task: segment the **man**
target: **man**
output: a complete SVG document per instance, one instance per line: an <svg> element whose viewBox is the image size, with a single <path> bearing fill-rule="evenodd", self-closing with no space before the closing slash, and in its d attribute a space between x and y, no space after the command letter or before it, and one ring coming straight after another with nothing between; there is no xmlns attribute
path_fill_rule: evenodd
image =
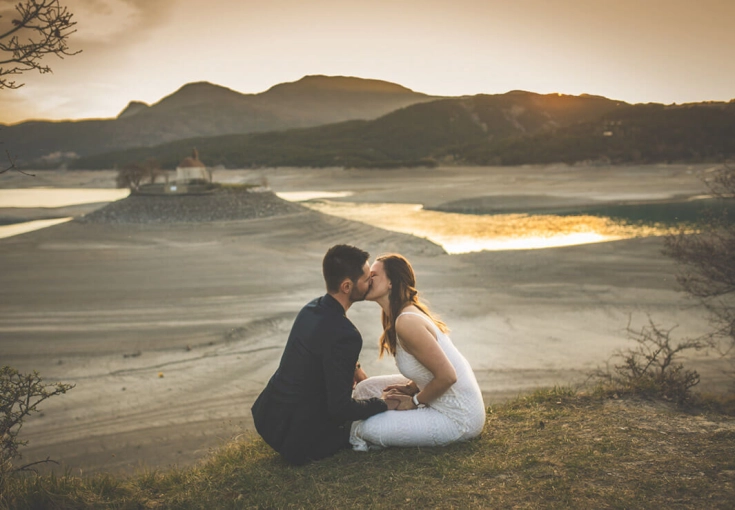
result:
<svg viewBox="0 0 735 510"><path fill-rule="evenodd" d="M342 448L349 447L350 422L364 419L390 409L396 409L401 400L400 395L384 400L380 398L358 401L351 398L355 379L365 377L357 362L362 346L362 336L346 316L346 312L354 302L364 300L370 289L371 282L368 253L353 246L337 245L328 250L323 260L323 273L328 293L308 303L299 313L292 327L279 367L252 407L252 412L256 429L266 442L288 462L299 465L332 455Z"/></svg>

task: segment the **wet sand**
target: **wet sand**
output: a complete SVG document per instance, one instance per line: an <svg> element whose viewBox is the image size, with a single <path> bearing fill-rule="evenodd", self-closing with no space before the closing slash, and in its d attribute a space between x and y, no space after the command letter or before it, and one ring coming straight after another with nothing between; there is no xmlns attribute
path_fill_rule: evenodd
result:
<svg viewBox="0 0 735 510"><path fill-rule="evenodd" d="M660 255L661 239L650 238L553 249L449 255L429 241L307 211L287 215L253 220L163 225L116 225L68 223L0 241L0 359L22 371L37 370L47 379L77 384L68 394L43 403L41 414L28 421L22 436L30 442L23 455L29 462L50 455L75 472L130 471L142 465L154 467L192 463L223 441L252 430L249 407L275 369L293 319L302 305L322 292L321 259L328 246L344 242L362 246L374 255L393 250L407 255L416 267L421 292L452 329L452 338L474 367L488 404L539 386L582 383L588 371L603 363L615 349L631 345L625 334L626 323L643 324L648 313L659 325L678 325L678 335L697 334L708 327L700 311L675 288L673 263ZM446 202L495 195L595 201L658 199L704 192L697 175L708 167L660 166L615 168L543 167L371 171L290 169L215 172L215 179L225 182L256 182L264 177L275 191L356 191L347 201L408 202L435 206ZM365 343L361 360L370 375L395 372L392 359L377 360L379 310L373 303L358 303L347 313L363 333ZM45 187L113 187L114 172L45 172L37 177ZM725 383L715 360L700 359L692 365L702 371L704 387L715 388ZM7 188L21 187L16 175L0 184Z"/></svg>

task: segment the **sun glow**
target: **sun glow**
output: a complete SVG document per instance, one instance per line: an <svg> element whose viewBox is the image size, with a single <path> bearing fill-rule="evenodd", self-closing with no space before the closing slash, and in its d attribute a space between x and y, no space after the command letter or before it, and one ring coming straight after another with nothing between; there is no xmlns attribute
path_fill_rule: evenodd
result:
<svg viewBox="0 0 735 510"><path fill-rule="evenodd" d="M45 228L70 221L74 218L72 217L65 217L67 218L62 218L39 220L4 226L0 226L0 239L10 237Z"/></svg>
<svg viewBox="0 0 735 510"><path fill-rule="evenodd" d="M325 199L330 198L339 198L351 196L355 193L349 191L341 192L315 191L298 191L294 192L280 192L276 193L277 196L285 200L290 201L299 202L323 198Z"/></svg>
<svg viewBox="0 0 735 510"><path fill-rule="evenodd" d="M26 189L6 189L0 190L0 207L15 208L46 208L63 207L82 204L110 202L127 197L131 191L127 189L96 189L70 188L66 189L60 188L30 188Z"/></svg>
<svg viewBox="0 0 735 510"><path fill-rule="evenodd" d="M654 226L630 225L595 216L567 216L519 214L471 215L424 210L420 204L378 204L335 202L323 200L303 203L308 207L323 213L358 221L389 230L426 238L442 246L448 254L457 254L481 251L538 249L604 242L631 238L664 235L670 232L666 227Z"/></svg>

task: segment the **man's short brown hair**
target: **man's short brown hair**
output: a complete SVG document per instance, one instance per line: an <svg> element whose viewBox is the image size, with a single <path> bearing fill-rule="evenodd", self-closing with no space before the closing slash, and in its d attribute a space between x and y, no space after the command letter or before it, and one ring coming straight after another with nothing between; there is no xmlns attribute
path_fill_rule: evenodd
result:
<svg viewBox="0 0 735 510"><path fill-rule="evenodd" d="M331 247L324 256L323 263L323 274L328 292L337 292L342 282L347 278L355 282L363 275L364 266L369 258L369 253L353 246L341 244Z"/></svg>

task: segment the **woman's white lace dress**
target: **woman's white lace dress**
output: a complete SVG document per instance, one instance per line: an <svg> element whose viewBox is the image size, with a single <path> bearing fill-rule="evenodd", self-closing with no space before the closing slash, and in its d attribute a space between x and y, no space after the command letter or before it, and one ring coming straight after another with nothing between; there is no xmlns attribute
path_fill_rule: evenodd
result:
<svg viewBox="0 0 735 510"><path fill-rule="evenodd" d="M350 440L354 450L366 451L371 447L401 446L405 447L428 446L439 446L476 437L481 433L485 420L485 408L480 389L469 363L456 348L449 337L444 333L425 315L412 312L403 312L422 317L430 323L436 335L439 345L455 369L458 380L444 394L430 403L428 407L405 411L387 411L373 416L366 420L353 422ZM400 347L400 341L396 347L395 361L401 375L376 376L366 379L356 386L353 398L358 399L380 397L384 387L395 384L404 384L411 380L421 389L433 379L434 375L413 356Z"/></svg>

